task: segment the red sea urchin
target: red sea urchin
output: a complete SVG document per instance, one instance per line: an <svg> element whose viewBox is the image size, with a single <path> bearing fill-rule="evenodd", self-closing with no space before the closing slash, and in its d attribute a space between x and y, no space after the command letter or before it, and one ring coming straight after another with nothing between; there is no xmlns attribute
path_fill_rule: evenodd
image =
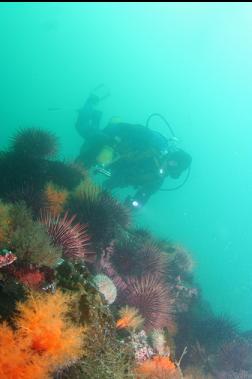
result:
<svg viewBox="0 0 252 379"><path fill-rule="evenodd" d="M86 190L78 191L71 196L69 200L68 207L72 213L77 215L78 221L84 224L88 223L90 236L93 244L103 248L109 245L110 242L117 237L119 232L123 229L126 229L130 223L130 215L128 210L116 199L106 192L97 191L96 187L91 189L92 190L84 191Z"/></svg>
<svg viewBox="0 0 252 379"><path fill-rule="evenodd" d="M166 327L173 333L175 326L173 319L174 308L173 305L174 301L171 297L168 289L160 279L154 275L146 275L139 278L129 278L127 282L127 290L125 296L125 303L138 309L141 315L145 320L145 329L148 330Z"/></svg>
<svg viewBox="0 0 252 379"><path fill-rule="evenodd" d="M166 256L158 247L155 243L151 242L147 242L143 243L135 238L129 238L121 241L115 245L113 252L111 255L111 262L117 271L123 278L129 274L135 277L140 277L144 275L153 274L161 278L167 270L167 261Z"/></svg>
<svg viewBox="0 0 252 379"><path fill-rule="evenodd" d="M231 370L236 371L243 371L241 370L252 371L252 359L251 361L252 353L252 344L245 339L241 338L236 338L228 342L224 343L218 351L217 356L217 365L220 370L231 371Z"/></svg>
<svg viewBox="0 0 252 379"><path fill-rule="evenodd" d="M54 244L55 245L62 248L63 254L65 257L76 260L88 261L92 261L94 253L92 253L87 250L87 246L89 245L89 237L87 233L87 226L79 224L80 223L74 224L75 216L68 217L67 213L62 217L55 217L48 212L41 213L40 221L45 227Z"/></svg>

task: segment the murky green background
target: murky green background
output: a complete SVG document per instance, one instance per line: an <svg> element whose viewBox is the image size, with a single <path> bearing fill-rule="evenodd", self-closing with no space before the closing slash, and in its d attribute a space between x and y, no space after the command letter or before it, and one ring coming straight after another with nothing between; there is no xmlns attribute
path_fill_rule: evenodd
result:
<svg viewBox="0 0 252 379"><path fill-rule="evenodd" d="M69 159L76 156L82 142L74 128L77 108L81 107L90 90L100 83L106 83L111 91L111 97L101 105L104 111L103 126L113 116L119 116L123 121L144 123L151 112L159 112L166 116L180 139L182 146L194 156L190 181L182 189L170 193L160 192L154 196L135 221L146 225L159 234L179 241L193 252L196 263L197 279L202 287L204 295L211 303L216 311L230 313L246 328L252 328L252 165L252 114L251 110L252 96L252 5L248 3L95 3L0 3L0 147L6 147L9 139L18 127L35 125L51 129L61 137L63 155ZM167 134L167 129L161 123L155 122L152 127ZM173 184L167 180L167 186Z"/></svg>

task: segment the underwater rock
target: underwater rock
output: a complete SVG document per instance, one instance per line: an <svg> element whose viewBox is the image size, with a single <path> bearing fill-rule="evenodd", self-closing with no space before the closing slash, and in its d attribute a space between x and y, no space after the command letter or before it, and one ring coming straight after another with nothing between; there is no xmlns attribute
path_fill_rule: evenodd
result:
<svg viewBox="0 0 252 379"><path fill-rule="evenodd" d="M179 370L176 368L175 364L171 361L169 357L166 357L157 355L152 358L145 361L139 365L136 369L137 379L151 379L157 377L155 378L170 379L179 379L181 378Z"/></svg>
<svg viewBox="0 0 252 379"><path fill-rule="evenodd" d="M241 338L241 334L235 323L227 317L215 315L210 308L204 306L200 289L194 285L192 270L193 262L191 256L183 247L170 242L156 239L148 230L132 229L130 212L110 194L93 184L82 166L70 164L52 159L57 151L57 139L43 130L31 128L19 132L14 138L9 151L0 153L0 174L2 179L0 193L0 249L8 249L0 255L0 315L3 320L8 320L9 325L3 323L0 332L0 361L6 369L7 355L10 359L13 371L19 364L21 368L19 379L54 377L58 379L103 379L182 378L181 368L174 357L189 351L182 363L185 379L216 379L223 378L250 379L252 367L251 358L252 354L250 336ZM0 372L1 378L12 377L8 374Z"/></svg>
<svg viewBox="0 0 252 379"><path fill-rule="evenodd" d="M109 379L134 379L133 371L134 361L134 357L131 344L119 340L116 334L115 322L110 309L105 301L93 285L93 279L86 269L79 266L75 268L79 273L83 272L79 279L80 285L75 287L77 298L74 314L75 320L86 326L85 337L85 343L83 352L83 356L77 364L59 373L61 379L92 379L96 378ZM54 378L58 378L57 373Z"/></svg>

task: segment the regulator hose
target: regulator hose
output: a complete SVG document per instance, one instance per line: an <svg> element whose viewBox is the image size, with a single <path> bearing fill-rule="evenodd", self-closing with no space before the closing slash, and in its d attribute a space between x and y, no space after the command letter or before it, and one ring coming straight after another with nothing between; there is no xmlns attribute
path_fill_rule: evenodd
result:
<svg viewBox="0 0 252 379"><path fill-rule="evenodd" d="M172 138L177 139L177 138L171 126L168 122L166 118L162 115L159 113L152 113L148 118L146 122L146 127L149 128L149 126L151 119L155 117L159 117L165 124L168 128L172 136Z"/></svg>
<svg viewBox="0 0 252 379"><path fill-rule="evenodd" d="M168 128L172 136L172 138L175 142L176 141L178 140L171 126L163 115L159 113L152 113L148 118L146 122L146 127L149 128L150 120L151 122L152 118L157 117L161 119L165 124ZM186 174L185 178L182 183L177 186L173 188L162 188L159 190L165 192L177 190L181 188L181 187L185 185L189 178L191 170L191 169L190 165L187 170L187 174Z"/></svg>

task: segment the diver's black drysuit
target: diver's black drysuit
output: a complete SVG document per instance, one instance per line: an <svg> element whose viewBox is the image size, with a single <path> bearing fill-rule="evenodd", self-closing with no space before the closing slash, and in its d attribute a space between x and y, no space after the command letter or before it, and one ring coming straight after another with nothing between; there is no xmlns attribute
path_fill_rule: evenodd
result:
<svg viewBox="0 0 252 379"><path fill-rule="evenodd" d="M110 124L101 131L99 127L101 116L101 112L96 109L97 102L95 97L91 96L80 110L76 124L76 128L80 135L86 140L81 150L77 160L81 161L88 169L97 163L96 158L103 147L107 145L112 147L117 152L117 159L105 166L111 175L104 183L105 188L112 189L119 187L125 187L132 186L138 190L132 198L128 198L127 201L137 207L145 204L152 194L159 190L163 183L165 178L169 175L175 178L179 176L174 172L173 176L171 170L167 164L167 155L172 152L173 148L171 144L163 135L144 126L125 123Z"/></svg>

